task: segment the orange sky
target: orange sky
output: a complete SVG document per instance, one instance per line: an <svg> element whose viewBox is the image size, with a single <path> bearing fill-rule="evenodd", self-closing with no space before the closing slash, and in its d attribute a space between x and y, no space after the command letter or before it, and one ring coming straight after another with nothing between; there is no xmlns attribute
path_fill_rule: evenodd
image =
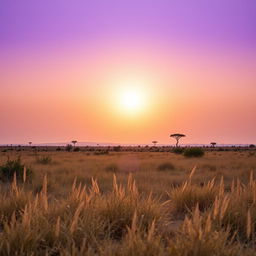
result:
<svg viewBox="0 0 256 256"><path fill-rule="evenodd" d="M87 47L78 44L74 47L61 47L57 49L24 50L13 53L6 53L0 61L0 87L0 144L7 143L26 143L31 140L35 143L48 142L65 142L74 139L81 141L130 143L150 143L153 139L162 143L175 143L169 137L169 133L183 133L188 136L183 139L183 143L207 143L214 141L221 143L256 143L256 117L255 113L256 105L256 57L249 52L230 52L219 49L209 50L201 48L186 50L181 47L152 44L138 44L118 42L114 44L98 45ZM138 87L143 97L143 106L129 113L123 108L118 98L119 89L128 85Z"/></svg>

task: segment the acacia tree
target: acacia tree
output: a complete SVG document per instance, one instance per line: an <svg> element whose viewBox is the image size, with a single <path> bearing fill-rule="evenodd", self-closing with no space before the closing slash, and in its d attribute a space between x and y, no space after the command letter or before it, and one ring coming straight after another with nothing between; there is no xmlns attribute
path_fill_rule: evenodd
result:
<svg viewBox="0 0 256 256"><path fill-rule="evenodd" d="M29 142L30 147L32 144L32 142Z"/></svg>
<svg viewBox="0 0 256 256"><path fill-rule="evenodd" d="M183 137L187 136L183 134L171 134L170 137L174 138L176 141L176 147L178 147L179 140Z"/></svg>
<svg viewBox="0 0 256 256"><path fill-rule="evenodd" d="M152 142L154 145L155 147L158 142L159 141L153 141Z"/></svg>
<svg viewBox="0 0 256 256"><path fill-rule="evenodd" d="M77 142L78 141L74 140L70 142L73 143L75 149L75 145Z"/></svg>
<svg viewBox="0 0 256 256"><path fill-rule="evenodd" d="M216 142L212 142L209 144L211 144L213 148L214 148L217 143Z"/></svg>

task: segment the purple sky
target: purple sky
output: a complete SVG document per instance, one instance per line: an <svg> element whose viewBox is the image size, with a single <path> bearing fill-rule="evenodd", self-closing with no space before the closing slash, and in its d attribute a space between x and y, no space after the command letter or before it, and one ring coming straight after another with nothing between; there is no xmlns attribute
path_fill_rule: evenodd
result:
<svg viewBox="0 0 256 256"><path fill-rule="evenodd" d="M75 41L81 42L87 42L95 40L106 40L110 37L118 38L141 37L156 38L170 43L195 44L200 44L212 46L247 48L253 48L256 44L256 0L197 0L193 1L173 0L85 0L81 1L53 0L36 1L18 0L8 1L1 1L0 16L0 46L2 50L25 47L57 46Z"/></svg>

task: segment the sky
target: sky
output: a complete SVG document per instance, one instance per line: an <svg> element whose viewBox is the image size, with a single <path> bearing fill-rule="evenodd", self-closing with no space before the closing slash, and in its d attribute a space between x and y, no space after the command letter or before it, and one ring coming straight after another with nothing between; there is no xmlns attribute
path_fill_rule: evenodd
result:
<svg viewBox="0 0 256 256"><path fill-rule="evenodd" d="M78 1L57 0L31 1L5 0L1 2L0 15L0 144L26 143L30 141L37 143L64 142L71 140L101 142L132 143L151 143L152 139L164 143L175 143L170 137L170 133L185 133L182 143L209 143L213 141L226 144L256 143L256 17L256 1L252 0L122 0L94 0Z"/></svg>

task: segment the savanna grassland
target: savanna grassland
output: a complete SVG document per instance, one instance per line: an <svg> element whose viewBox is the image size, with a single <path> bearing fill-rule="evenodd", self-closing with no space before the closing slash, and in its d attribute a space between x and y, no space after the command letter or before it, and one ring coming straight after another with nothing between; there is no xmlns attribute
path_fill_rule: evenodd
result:
<svg viewBox="0 0 256 256"><path fill-rule="evenodd" d="M0 166L6 166L7 161L20 159L19 163L22 168L20 177L16 172L9 180L1 177L0 190L0 255L172 255L176 256L230 255L256 255L256 179L256 150L224 151L207 151L203 157L184 157L183 155L166 152L110 152L106 154L96 154L88 151L74 152L38 152L28 149L24 151L5 151L0 153Z"/></svg>

